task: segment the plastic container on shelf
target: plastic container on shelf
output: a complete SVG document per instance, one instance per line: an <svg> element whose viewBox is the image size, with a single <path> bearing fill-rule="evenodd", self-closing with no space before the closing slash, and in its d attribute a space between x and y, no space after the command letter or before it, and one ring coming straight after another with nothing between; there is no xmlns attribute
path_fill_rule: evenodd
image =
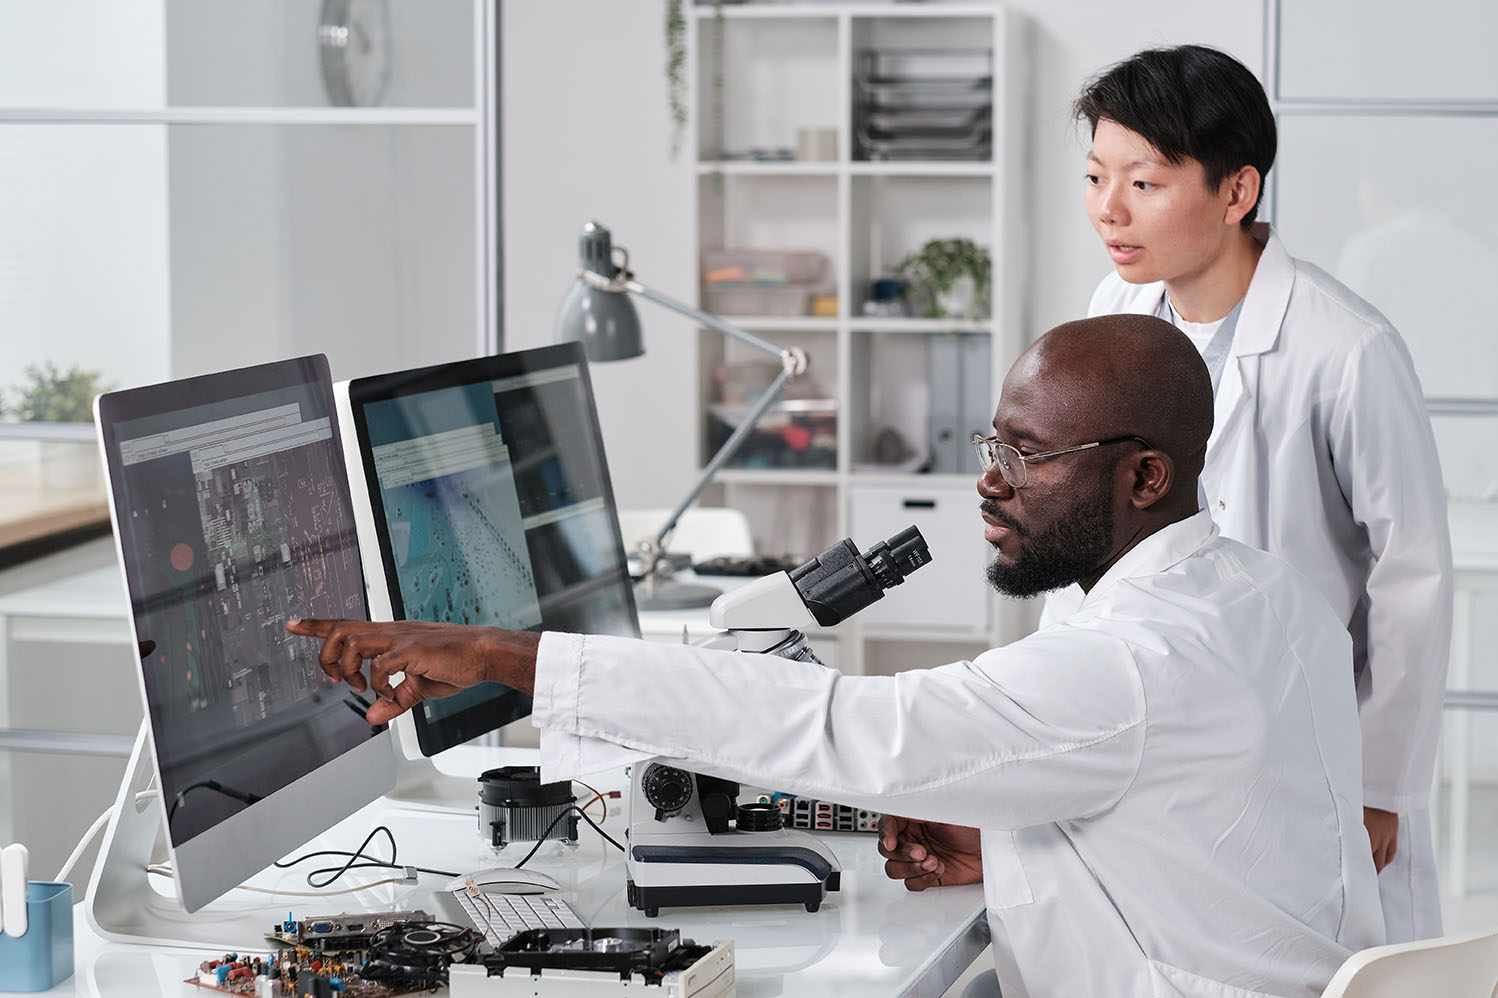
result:
<svg viewBox="0 0 1498 998"><path fill-rule="evenodd" d="M782 399L763 414L739 449L727 463L727 467L774 469L796 468L832 469L836 467L837 403L831 398ZM711 444L714 449L721 446L742 421L750 408L750 403L711 403Z"/></svg>
<svg viewBox="0 0 1498 998"><path fill-rule="evenodd" d="M732 286L708 286L703 289L703 307L705 311L719 315L754 316L802 316L810 314L810 305L816 290L803 285L787 285L778 287Z"/></svg>
<svg viewBox="0 0 1498 998"><path fill-rule="evenodd" d="M718 249L702 250L702 307L710 313L732 315L794 316L810 314L813 298L833 291L830 262L823 252L807 250Z"/></svg>

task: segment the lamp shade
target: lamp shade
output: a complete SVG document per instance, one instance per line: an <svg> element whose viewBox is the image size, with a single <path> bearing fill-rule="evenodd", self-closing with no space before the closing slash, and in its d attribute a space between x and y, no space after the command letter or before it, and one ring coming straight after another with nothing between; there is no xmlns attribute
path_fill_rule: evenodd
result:
<svg viewBox="0 0 1498 998"><path fill-rule="evenodd" d="M579 276L566 293L557 317L556 338L558 342L573 341L581 342L590 361L601 362L629 359L642 355L644 351L641 329L637 312L626 291L596 287ZM582 229L579 242L580 266L607 279L615 277L610 233L606 228L591 222Z"/></svg>

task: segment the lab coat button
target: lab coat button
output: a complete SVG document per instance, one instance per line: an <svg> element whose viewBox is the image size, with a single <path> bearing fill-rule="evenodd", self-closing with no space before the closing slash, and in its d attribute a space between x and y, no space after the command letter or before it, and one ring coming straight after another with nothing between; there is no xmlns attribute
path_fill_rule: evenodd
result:
<svg viewBox="0 0 1498 998"><path fill-rule="evenodd" d="M1218 505L1219 510L1225 510L1226 506L1224 501L1219 500Z"/></svg>

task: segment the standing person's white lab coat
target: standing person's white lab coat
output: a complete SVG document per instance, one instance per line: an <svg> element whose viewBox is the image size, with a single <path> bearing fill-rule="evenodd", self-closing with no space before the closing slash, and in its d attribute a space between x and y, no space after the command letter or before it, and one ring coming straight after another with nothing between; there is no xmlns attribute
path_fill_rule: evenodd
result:
<svg viewBox="0 0 1498 998"><path fill-rule="evenodd" d="M1110 569L1071 618L973 660L889 677L848 677L814 664L619 639L546 633L540 643L534 702L545 780L565 779L658 755L696 771L876 810L982 828L984 883L998 974L1005 998L1183 996L1313 998L1348 954L1383 940L1372 859L1361 832L1359 740L1354 697L1343 671L1309 667L1309 663L1352 659L1348 634L1310 583L1279 559L1220 537L1205 512L1146 537Z"/></svg>
<svg viewBox="0 0 1498 998"><path fill-rule="evenodd" d="M1363 742L1364 804L1400 815L1397 857L1378 877L1390 941L1439 935L1441 922L1428 810L1448 661L1452 607L1451 554L1442 474L1421 389L1403 342L1382 315L1324 272L1289 255L1279 238L1261 223L1254 233L1265 245L1242 306L1217 396L1202 483L1210 512L1224 535L1283 557L1314 581L1352 633ZM1163 284L1131 285L1110 273L1094 294L1088 314L1160 313ZM1066 612L1081 595L1075 588L1052 597L1042 621Z"/></svg>

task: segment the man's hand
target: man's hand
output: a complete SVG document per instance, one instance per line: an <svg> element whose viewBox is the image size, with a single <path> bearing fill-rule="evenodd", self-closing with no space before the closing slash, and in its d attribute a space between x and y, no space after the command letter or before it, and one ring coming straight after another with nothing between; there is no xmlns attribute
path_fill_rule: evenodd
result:
<svg viewBox="0 0 1498 998"><path fill-rule="evenodd" d="M344 681L358 693L372 687L379 698L364 715L371 725L384 724L423 700L445 697L484 681L498 681L527 693L533 692L536 655L540 634L494 628L409 621L381 623L359 621L306 619L289 621L286 626L291 633L324 639L318 660L324 672L335 681ZM365 660L370 662L368 683L360 670ZM391 681L395 673L404 673L404 680L395 686Z"/></svg>
<svg viewBox="0 0 1498 998"><path fill-rule="evenodd" d="M951 886L983 882L979 831L975 828L934 822L927 822L886 815L881 820L879 828L879 853L886 858L885 871L889 878L903 880L908 891L920 891L932 886Z"/></svg>
<svg viewBox="0 0 1498 998"><path fill-rule="evenodd" d="M1396 813L1364 806L1364 822L1372 847L1372 852L1376 870L1380 872L1393 860L1397 852L1398 836L1398 817Z"/></svg>

